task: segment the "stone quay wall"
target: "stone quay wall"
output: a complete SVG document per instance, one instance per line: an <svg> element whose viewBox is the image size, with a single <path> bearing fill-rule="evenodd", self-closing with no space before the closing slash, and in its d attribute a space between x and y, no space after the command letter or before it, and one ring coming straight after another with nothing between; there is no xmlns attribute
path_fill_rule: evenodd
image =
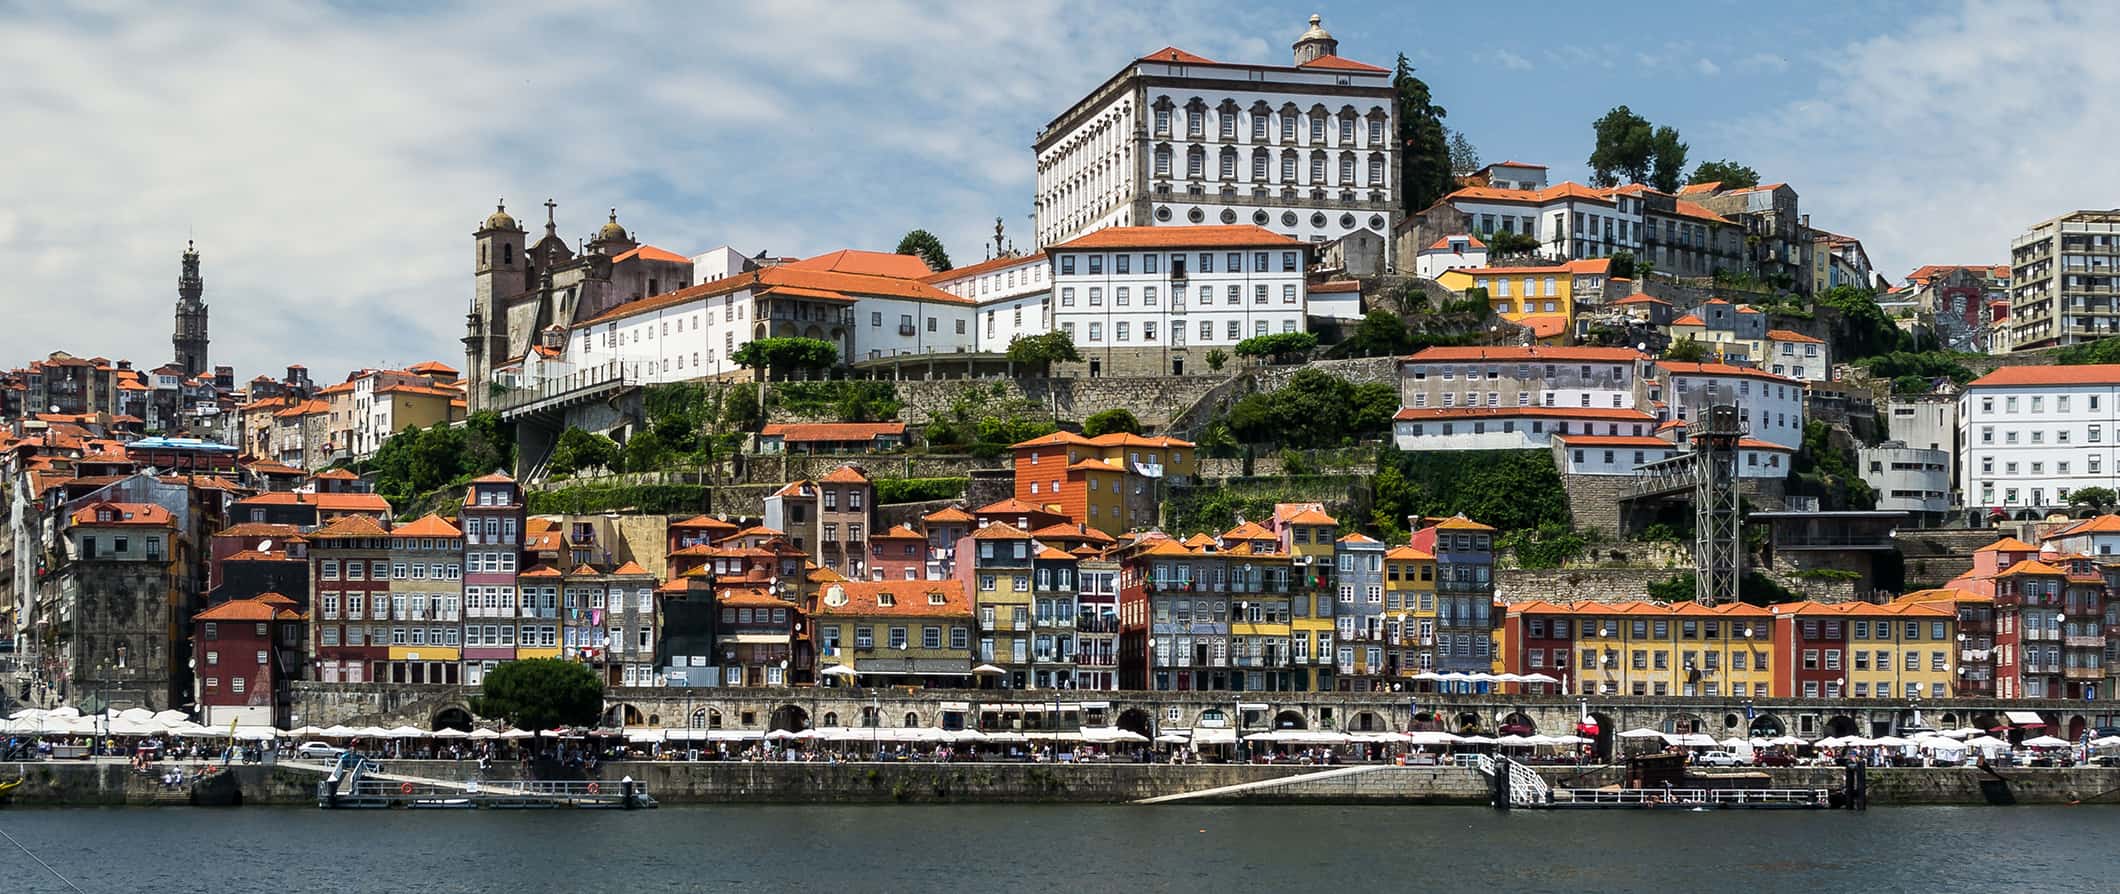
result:
<svg viewBox="0 0 2120 894"><path fill-rule="evenodd" d="M1997 769L1993 775L1976 767L1892 768L1872 766L1865 776L1872 805L1978 805L1991 803L1983 780L2005 782L2009 798L2020 804L2116 803L2114 791L2120 788L2120 768L2097 767ZM1745 772L1765 772L1772 778L1768 787L1840 790L1844 782L1844 771L1838 767L1787 767L1779 768L1745 768ZM1535 768L1552 786L1587 788L1619 785L1625 774L1620 766L1585 768L1542 766Z"/></svg>

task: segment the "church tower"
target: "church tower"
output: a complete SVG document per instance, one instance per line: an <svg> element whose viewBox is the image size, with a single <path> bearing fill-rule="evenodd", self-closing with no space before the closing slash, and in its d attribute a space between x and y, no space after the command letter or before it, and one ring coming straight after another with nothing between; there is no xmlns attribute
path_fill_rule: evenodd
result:
<svg viewBox="0 0 2120 894"><path fill-rule="evenodd" d="M203 301L203 279L200 272L200 259L194 244L188 241L182 259L179 283L179 299L176 306L173 334L174 360L185 372L187 378L199 376L210 371L208 356L208 310Z"/></svg>
<svg viewBox="0 0 2120 894"><path fill-rule="evenodd" d="M508 349L506 301L526 288L530 260L525 255L525 232L506 211L503 200L475 232L474 296L466 319L467 331L464 341L467 363L467 398L471 410L481 409L493 368L506 362Z"/></svg>
<svg viewBox="0 0 2120 894"><path fill-rule="evenodd" d="M1300 66L1323 56L1337 56L1337 41L1321 26L1321 16L1314 14L1309 19L1309 28L1293 44L1294 64Z"/></svg>

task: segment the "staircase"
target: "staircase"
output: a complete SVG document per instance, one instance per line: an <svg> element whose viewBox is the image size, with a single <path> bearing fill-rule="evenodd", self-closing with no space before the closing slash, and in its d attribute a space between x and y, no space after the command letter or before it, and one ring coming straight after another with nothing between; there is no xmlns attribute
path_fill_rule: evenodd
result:
<svg viewBox="0 0 2120 894"><path fill-rule="evenodd" d="M1484 754L1477 754L1474 764L1480 772L1493 779L1498 773L1506 774L1507 804L1496 803L1496 807L1541 806L1551 802L1552 789L1535 770L1528 766L1506 758L1497 758Z"/></svg>

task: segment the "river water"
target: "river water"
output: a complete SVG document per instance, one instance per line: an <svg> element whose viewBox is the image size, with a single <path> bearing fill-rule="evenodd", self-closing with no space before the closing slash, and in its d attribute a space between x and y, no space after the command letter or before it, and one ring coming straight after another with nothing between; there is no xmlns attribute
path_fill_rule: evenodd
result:
<svg viewBox="0 0 2120 894"><path fill-rule="evenodd" d="M2120 891L2120 807L1882 808L1864 812L1496 812L1486 808L1278 806L818 806L679 807L633 813L577 811L355 812L296 808L0 809L0 827L88 892L401 892L692 891L1202 891L1341 889L1549 891L1920 892L2035 890L2043 894ZM12 845L0 839L0 891L21 894L70 890Z"/></svg>

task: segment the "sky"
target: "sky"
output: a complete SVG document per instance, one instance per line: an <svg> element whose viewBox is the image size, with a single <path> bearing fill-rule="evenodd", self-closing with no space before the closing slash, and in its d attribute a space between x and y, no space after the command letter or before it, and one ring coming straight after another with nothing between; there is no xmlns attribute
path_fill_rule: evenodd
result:
<svg viewBox="0 0 2120 894"><path fill-rule="evenodd" d="M1220 60L1284 63L1309 14L1322 13L1344 56L1387 66L1403 51L1484 159L1547 163L1554 180L1586 178L1592 121L1617 104L1681 131L1694 161L1729 157L1795 187L1815 226L1861 238L1880 272L1895 280L1922 263L1998 263L2024 226L2070 209L2120 207L2111 155L2120 142L2120 3L1689 0L1622 4L1434 2L940 2L604 3L515 0L506 4L393 2L187 4L0 0L0 134L0 269L8 272L0 364L17 367L54 351L165 363L180 255L188 238L202 254L215 362L236 365L239 381L298 362L329 382L351 369L439 359L460 367L475 226L500 198L534 231L551 197L563 236L586 238L613 208L638 239L687 255L718 246L797 257L848 247L887 250L915 226L938 232L958 265L982 260L997 216L1020 248L1030 247L1034 132L1133 58L1170 44Z"/></svg>

